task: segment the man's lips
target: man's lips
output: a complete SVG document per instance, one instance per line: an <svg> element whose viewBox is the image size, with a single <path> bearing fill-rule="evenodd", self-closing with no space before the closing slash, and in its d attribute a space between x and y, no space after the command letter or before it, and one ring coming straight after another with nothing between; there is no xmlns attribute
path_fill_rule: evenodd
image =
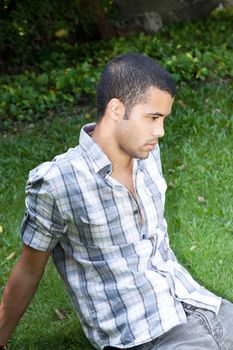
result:
<svg viewBox="0 0 233 350"><path fill-rule="evenodd" d="M153 142L149 143L147 145L146 144L147 148L152 149L156 146L158 142Z"/></svg>
<svg viewBox="0 0 233 350"><path fill-rule="evenodd" d="M152 141L147 143L149 145L156 145L158 143L158 139L157 141L153 140Z"/></svg>

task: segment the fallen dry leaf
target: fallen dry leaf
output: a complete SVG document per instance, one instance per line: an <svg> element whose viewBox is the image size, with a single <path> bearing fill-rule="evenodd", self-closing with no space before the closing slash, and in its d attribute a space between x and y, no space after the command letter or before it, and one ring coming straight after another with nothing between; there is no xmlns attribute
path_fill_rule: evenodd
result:
<svg viewBox="0 0 233 350"><path fill-rule="evenodd" d="M8 256L7 256L6 260L7 258L8 261L12 259L15 255L17 253L13 252Z"/></svg>
<svg viewBox="0 0 233 350"><path fill-rule="evenodd" d="M201 203L206 203L207 202L203 196L198 196L198 203L203 204Z"/></svg>
<svg viewBox="0 0 233 350"><path fill-rule="evenodd" d="M168 184L169 188L173 189L175 186L176 185L172 182L168 182L170 183Z"/></svg>
<svg viewBox="0 0 233 350"><path fill-rule="evenodd" d="M64 316L61 311L57 308L53 311L55 311L56 317L60 320L61 320L65 317Z"/></svg>
<svg viewBox="0 0 233 350"><path fill-rule="evenodd" d="M179 98L178 103L181 107L184 107L185 105L184 101L180 99Z"/></svg>
<svg viewBox="0 0 233 350"><path fill-rule="evenodd" d="M178 166L178 170L182 170L181 171L186 169L186 165L185 164L181 164L183 165Z"/></svg>
<svg viewBox="0 0 233 350"><path fill-rule="evenodd" d="M60 38L66 37L68 35L68 31L65 29L61 29L59 30L54 33L55 37Z"/></svg>

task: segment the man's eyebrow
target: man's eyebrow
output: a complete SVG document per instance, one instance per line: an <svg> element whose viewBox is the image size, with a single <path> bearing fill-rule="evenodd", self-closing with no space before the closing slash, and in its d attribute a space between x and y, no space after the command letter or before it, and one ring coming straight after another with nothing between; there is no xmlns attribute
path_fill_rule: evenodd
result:
<svg viewBox="0 0 233 350"><path fill-rule="evenodd" d="M158 112L154 112L156 113L149 113L146 115L151 116L157 116L164 117L165 115Z"/></svg>

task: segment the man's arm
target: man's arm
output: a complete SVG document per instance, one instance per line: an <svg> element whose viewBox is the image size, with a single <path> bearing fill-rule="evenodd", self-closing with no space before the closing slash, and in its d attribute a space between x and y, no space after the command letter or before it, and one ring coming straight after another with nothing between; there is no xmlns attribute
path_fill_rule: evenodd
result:
<svg viewBox="0 0 233 350"><path fill-rule="evenodd" d="M2 301L0 307L0 345L6 345L13 331L16 327L30 302L36 291L44 271L50 252L42 252L29 247L24 244L21 255L18 261L12 271L4 290Z"/></svg>

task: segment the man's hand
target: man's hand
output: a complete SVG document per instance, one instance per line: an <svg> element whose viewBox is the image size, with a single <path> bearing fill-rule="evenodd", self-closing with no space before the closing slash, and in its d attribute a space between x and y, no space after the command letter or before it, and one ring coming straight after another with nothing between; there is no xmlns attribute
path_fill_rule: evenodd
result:
<svg viewBox="0 0 233 350"><path fill-rule="evenodd" d="M7 345L8 340L21 318L35 293L44 271L50 252L42 252L29 247L23 244L23 249L20 257L12 271L4 290L2 301L0 307L0 345Z"/></svg>

